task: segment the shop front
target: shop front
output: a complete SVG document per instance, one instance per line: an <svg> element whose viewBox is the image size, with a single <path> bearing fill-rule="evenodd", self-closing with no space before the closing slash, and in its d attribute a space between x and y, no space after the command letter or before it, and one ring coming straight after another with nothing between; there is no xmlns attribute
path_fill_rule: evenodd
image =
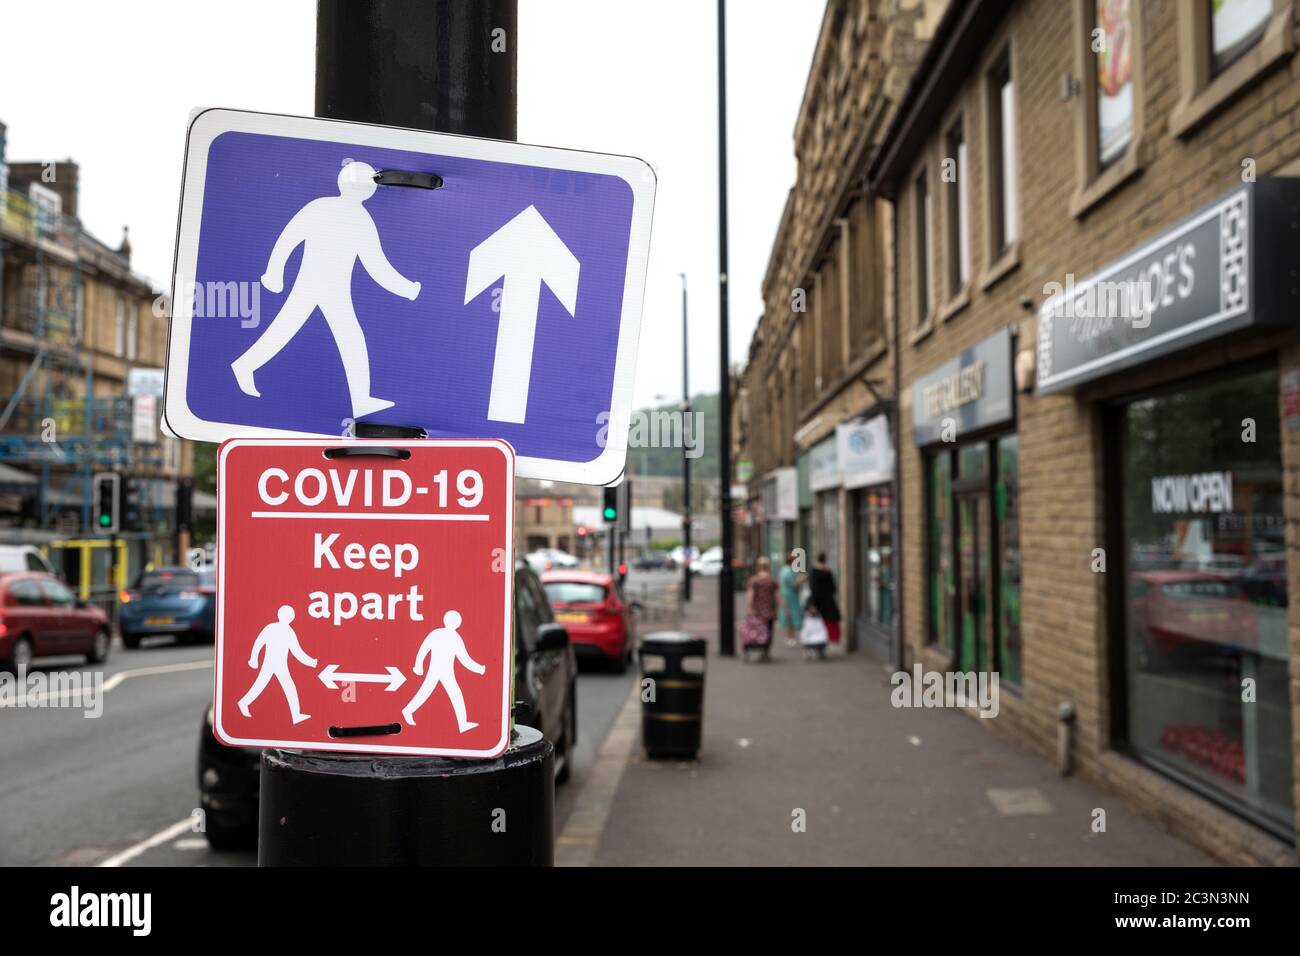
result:
<svg viewBox="0 0 1300 956"><path fill-rule="evenodd" d="M784 559L784 555L793 547L794 527L798 518L797 499L797 472L795 467L783 467L770 472L763 482L761 494L763 515L764 515L762 549L760 553L768 557L775 573Z"/></svg>
<svg viewBox="0 0 1300 956"><path fill-rule="evenodd" d="M944 651L960 671L997 671L1004 686L1017 687L1021 684L1021 591L1019 456L1012 371L1013 337L1008 327L914 381L912 389L913 441L922 452L925 484L926 641Z"/></svg>
<svg viewBox="0 0 1300 956"><path fill-rule="evenodd" d="M895 460L888 416L883 414L839 424L836 433L837 448L843 485L846 490L850 516L848 542L850 553L846 568L849 579L846 590L853 613L853 632L859 645L879 659L888 661L896 657L897 613L897 579L896 556L897 520L894 478Z"/></svg>
<svg viewBox="0 0 1300 956"><path fill-rule="evenodd" d="M1147 382L1153 361L1177 362L1190 346L1232 334L1238 344L1270 335L1269 326L1295 322L1297 243L1288 225L1300 212L1300 190L1292 180L1244 184L1046 303L1039 317L1038 392L1045 395L1106 378L1102 406L1107 554L1107 614L1112 746L1278 836L1294 840L1295 751L1289 644L1284 431L1300 429L1300 414L1284 416L1288 400L1300 412L1298 373L1281 368L1276 347L1175 381ZM1136 306L1121 316L1098 307L1102 287L1116 288Z"/></svg>
<svg viewBox="0 0 1300 956"><path fill-rule="evenodd" d="M825 554L828 566L833 570L842 593L843 581L840 544L841 524L839 493L841 483L836 436L832 434L809 449L809 485L814 497L814 553L809 557L815 559L818 554Z"/></svg>

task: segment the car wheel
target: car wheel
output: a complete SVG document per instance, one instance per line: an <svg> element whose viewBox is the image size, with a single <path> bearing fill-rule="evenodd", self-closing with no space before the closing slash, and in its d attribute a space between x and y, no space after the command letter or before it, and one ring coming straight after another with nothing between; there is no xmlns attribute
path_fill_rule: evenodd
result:
<svg viewBox="0 0 1300 956"><path fill-rule="evenodd" d="M257 844L257 826L245 826L241 827L225 825L209 820L205 824L205 836L211 849L219 851L231 851L251 849L255 849Z"/></svg>
<svg viewBox="0 0 1300 956"><path fill-rule="evenodd" d="M620 653L617 659L613 662L616 672L620 674L626 673L631 662L631 642L625 639L624 649Z"/></svg>
<svg viewBox="0 0 1300 956"><path fill-rule="evenodd" d="M107 630L99 629L93 639L91 648L86 655L88 665L102 663L108 658L111 644L111 638Z"/></svg>
<svg viewBox="0 0 1300 956"><path fill-rule="evenodd" d="M124 647L131 649L135 649L139 648L141 640L141 635L123 632L122 639Z"/></svg>
<svg viewBox="0 0 1300 956"><path fill-rule="evenodd" d="M574 745L576 741L576 710L574 696L570 691L565 720L565 729L563 739L564 746L562 752L564 759L562 767L556 775L555 784L564 784L570 779L572 767Z"/></svg>
<svg viewBox="0 0 1300 956"><path fill-rule="evenodd" d="M17 639L14 643L10 657L4 668L15 673L27 673L30 669L33 658L32 643L30 639L24 636Z"/></svg>

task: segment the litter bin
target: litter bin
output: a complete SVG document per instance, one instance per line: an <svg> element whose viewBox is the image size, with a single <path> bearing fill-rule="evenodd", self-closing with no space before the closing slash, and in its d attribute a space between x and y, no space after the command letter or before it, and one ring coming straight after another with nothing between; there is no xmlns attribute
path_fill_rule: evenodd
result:
<svg viewBox="0 0 1300 956"><path fill-rule="evenodd" d="M700 750L707 646L704 639L684 632L667 631L649 634L642 638L639 649L642 678L643 724L643 746L648 756L673 758L692 757Z"/></svg>

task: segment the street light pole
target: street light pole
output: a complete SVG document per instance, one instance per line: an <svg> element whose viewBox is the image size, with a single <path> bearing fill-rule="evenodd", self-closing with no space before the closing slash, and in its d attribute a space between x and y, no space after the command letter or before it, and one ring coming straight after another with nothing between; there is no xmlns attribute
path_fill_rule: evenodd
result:
<svg viewBox="0 0 1300 956"><path fill-rule="evenodd" d="M717 0L717 21L719 208L720 369L719 380L719 494L722 565L719 581L719 653L723 656L734 656L734 606L732 521L731 506L731 417L729 351L727 163L725 0Z"/></svg>
<svg viewBox="0 0 1300 956"><path fill-rule="evenodd" d="M498 758L479 760L266 749L262 753L258 851L260 865L551 865L554 851L554 749L536 729L514 724L508 749ZM317 10L316 111L320 117L513 140L516 128L516 0L320 0ZM358 425L358 437L424 437L421 429L374 425L368 435ZM511 822L509 839L489 824L494 813Z"/></svg>
<svg viewBox="0 0 1300 956"><path fill-rule="evenodd" d="M683 542L686 556L682 586L683 600L689 602L691 598L691 580L692 574L690 560L692 537L691 488L689 442L683 441ZM689 386L687 288L685 272L680 274L682 285L682 325L683 347L682 351L683 387L683 420L682 435L686 437L692 421ZM702 436L691 436L699 441Z"/></svg>

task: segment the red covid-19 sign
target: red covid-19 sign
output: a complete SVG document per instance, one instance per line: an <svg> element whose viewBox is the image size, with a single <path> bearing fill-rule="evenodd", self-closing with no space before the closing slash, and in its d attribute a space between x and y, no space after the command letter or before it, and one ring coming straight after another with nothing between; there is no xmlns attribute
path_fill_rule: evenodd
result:
<svg viewBox="0 0 1300 956"><path fill-rule="evenodd" d="M509 445L496 440L359 441L235 439L221 445L218 463L218 583L214 723L216 737L228 745L471 757L498 756L508 745L511 679L512 550L514 455Z"/></svg>

